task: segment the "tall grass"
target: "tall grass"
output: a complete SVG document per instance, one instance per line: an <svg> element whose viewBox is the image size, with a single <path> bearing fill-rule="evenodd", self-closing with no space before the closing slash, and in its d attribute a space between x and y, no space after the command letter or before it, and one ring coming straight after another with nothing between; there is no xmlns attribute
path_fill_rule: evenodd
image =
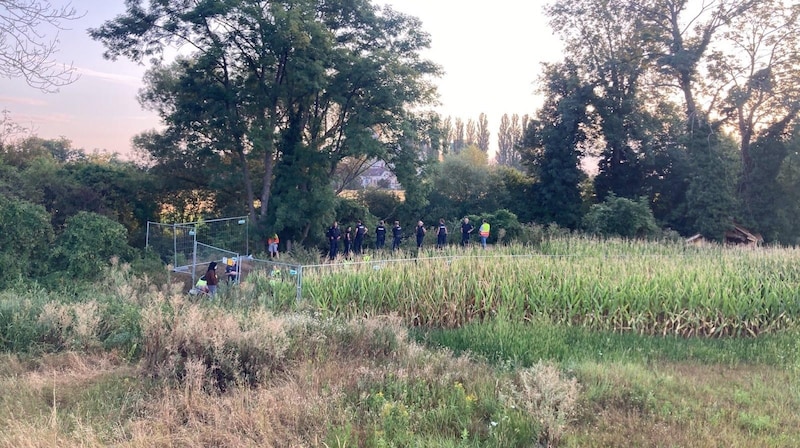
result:
<svg viewBox="0 0 800 448"><path fill-rule="evenodd" d="M357 317L398 312L409 324L452 328L498 316L509 320L530 321L545 318L556 324L585 326L592 329L649 334L692 336L750 336L795 327L800 311L800 249L741 249L712 246L702 248L673 244L568 237L541 242L540 246L512 246L490 250L425 252L412 259L372 259L366 262L332 264L303 269L303 299L306 305L328 313ZM292 288L292 298L277 294L274 303L290 306L295 292Z"/></svg>

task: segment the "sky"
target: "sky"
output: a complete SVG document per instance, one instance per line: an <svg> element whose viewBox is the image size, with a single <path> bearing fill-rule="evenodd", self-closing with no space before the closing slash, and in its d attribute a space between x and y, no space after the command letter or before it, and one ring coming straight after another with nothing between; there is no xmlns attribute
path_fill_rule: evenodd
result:
<svg viewBox="0 0 800 448"><path fill-rule="evenodd" d="M533 114L540 103L534 84L540 72L540 63L560 59L560 43L553 37L542 13L543 1L495 0L490 2L474 0L380 0L398 11L421 18L423 29L431 35L431 48L423 55L441 66L446 73L435 81L439 91L441 104L435 108L443 115L477 120L479 113L486 113L493 141L503 113ZM103 46L89 37L87 31L124 12L124 0L74 0L70 3L84 16L64 25L68 28L58 33L60 51L55 56L58 61L74 65L80 77L75 83L63 87L56 93L42 93L19 79L0 79L0 109L8 111L12 120L42 138L67 138L77 148L90 152L96 151L117 153L126 158L131 157L132 136L160 126L158 118L153 112L142 109L136 98L147 68L124 59L109 61L102 58ZM56 37L54 30L41 30L50 38ZM60 0L52 0L53 5L60 5Z"/></svg>

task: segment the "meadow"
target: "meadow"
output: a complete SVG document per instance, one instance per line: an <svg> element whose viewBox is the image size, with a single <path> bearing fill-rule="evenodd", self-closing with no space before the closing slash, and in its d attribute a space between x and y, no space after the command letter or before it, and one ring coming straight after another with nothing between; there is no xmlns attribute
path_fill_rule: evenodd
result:
<svg viewBox="0 0 800 448"><path fill-rule="evenodd" d="M800 437L800 336L797 327L800 253L797 249L697 247L674 243L602 240L567 236L544 239L536 245L496 247L488 251L451 249L323 264L302 269L303 299L297 303L294 277L254 271L240 285L225 287L213 301L188 297L183 284L164 270L144 274L125 265L114 265L99 283L53 292L26 283L0 294L0 446L364 446L524 447L531 446L795 446Z"/></svg>

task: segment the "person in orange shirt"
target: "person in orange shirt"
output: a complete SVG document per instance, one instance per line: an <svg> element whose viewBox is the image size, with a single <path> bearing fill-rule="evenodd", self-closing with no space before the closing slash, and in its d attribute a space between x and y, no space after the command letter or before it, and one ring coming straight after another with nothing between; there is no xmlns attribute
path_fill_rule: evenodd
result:
<svg viewBox="0 0 800 448"><path fill-rule="evenodd" d="M268 248L270 255L271 258L278 258L278 250L279 238L277 234L273 234L272 236L268 238Z"/></svg>

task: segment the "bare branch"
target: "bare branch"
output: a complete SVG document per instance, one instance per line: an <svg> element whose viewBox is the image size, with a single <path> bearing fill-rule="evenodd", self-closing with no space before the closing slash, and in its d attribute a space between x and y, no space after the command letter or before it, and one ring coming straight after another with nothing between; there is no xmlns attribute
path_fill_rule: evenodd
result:
<svg viewBox="0 0 800 448"><path fill-rule="evenodd" d="M82 17L69 3L60 7L53 6L49 0L0 0L0 76L7 78L23 78L32 87L45 92L56 92L62 86L72 83L78 79L75 68L72 64L68 65L55 61L53 57L58 52L59 32L66 29L62 23ZM54 35L49 34L54 30Z"/></svg>

